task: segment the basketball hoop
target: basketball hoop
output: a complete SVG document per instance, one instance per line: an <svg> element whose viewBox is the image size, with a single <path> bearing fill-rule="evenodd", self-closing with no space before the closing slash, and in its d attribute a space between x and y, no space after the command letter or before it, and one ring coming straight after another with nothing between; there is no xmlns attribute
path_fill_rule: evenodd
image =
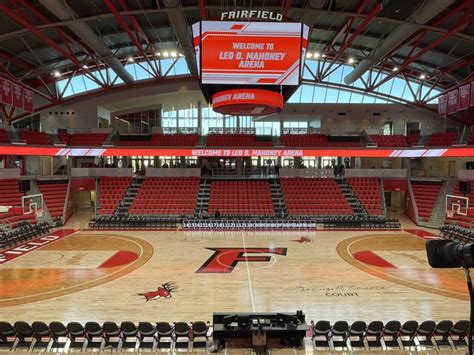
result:
<svg viewBox="0 0 474 355"><path fill-rule="evenodd" d="M453 210L446 210L446 214L448 218L453 218L455 211Z"/></svg>

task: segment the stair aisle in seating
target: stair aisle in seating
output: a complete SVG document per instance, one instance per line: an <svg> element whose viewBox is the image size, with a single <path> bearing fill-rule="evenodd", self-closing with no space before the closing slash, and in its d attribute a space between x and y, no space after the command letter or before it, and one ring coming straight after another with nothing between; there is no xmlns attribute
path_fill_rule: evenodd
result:
<svg viewBox="0 0 474 355"><path fill-rule="evenodd" d="M98 206L97 210L98 214L113 215L116 211L118 206L131 183L133 177L112 177L104 176L99 178L98 189Z"/></svg>
<svg viewBox="0 0 474 355"><path fill-rule="evenodd" d="M456 180L450 179L443 182L442 186L439 192L427 225L428 227L437 228L443 226L445 221L446 215L446 194L453 194L454 189L456 184Z"/></svg>
<svg viewBox="0 0 474 355"><path fill-rule="evenodd" d="M129 210L133 203L144 180L144 177L133 177L132 181L127 190L120 201L116 210L115 214L122 216L128 215Z"/></svg>
<svg viewBox="0 0 474 355"><path fill-rule="evenodd" d="M211 187L210 183L207 179L203 178L205 179L201 179L200 184L198 195L196 203L195 216L201 216L204 211L208 211L210 194Z"/></svg>
<svg viewBox="0 0 474 355"><path fill-rule="evenodd" d="M419 219L423 221L428 222L432 213L434 205L437 199L439 192L441 188L441 182L437 181L411 181L413 191L418 211Z"/></svg>
<svg viewBox="0 0 474 355"><path fill-rule="evenodd" d="M64 208L68 185L68 180L52 180L50 181L38 181L38 187L41 194L43 194L43 198L44 208L48 210L51 217L53 221L63 217Z"/></svg>
<svg viewBox="0 0 474 355"><path fill-rule="evenodd" d="M288 213L287 209L281 188L280 183L278 179L272 179L270 182L270 190L271 194L276 217L282 218L286 216Z"/></svg>
<svg viewBox="0 0 474 355"><path fill-rule="evenodd" d="M355 216L365 216L368 214L366 210L357 196L351 186L346 180L345 178L336 178L336 182L337 182L341 190L349 205L353 209Z"/></svg>
<svg viewBox="0 0 474 355"><path fill-rule="evenodd" d="M349 186L353 191L358 200L368 215L376 215L380 216L385 215L383 200L383 190L381 190L381 183L378 178L368 177L359 177L355 178L347 178L346 180Z"/></svg>
<svg viewBox="0 0 474 355"><path fill-rule="evenodd" d="M170 216L194 216L196 205L196 199L198 195L200 178L193 176L191 177L146 177L141 186L129 210L129 214L165 215Z"/></svg>

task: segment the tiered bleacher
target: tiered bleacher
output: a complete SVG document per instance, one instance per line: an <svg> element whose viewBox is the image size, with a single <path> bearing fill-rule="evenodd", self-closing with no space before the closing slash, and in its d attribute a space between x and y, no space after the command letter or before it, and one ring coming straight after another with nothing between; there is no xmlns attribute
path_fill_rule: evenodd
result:
<svg viewBox="0 0 474 355"><path fill-rule="evenodd" d="M142 184L129 210L129 214L142 215L169 215L190 216L194 215L196 205L196 201L199 190L200 177L147 177Z"/></svg>
<svg viewBox="0 0 474 355"><path fill-rule="evenodd" d="M10 143L10 138L9 140L8 132L6 130L2 129L0 129L0 143Z"/></svg>
<svg viewBox="0 0 474 355"><path fill-rule="evenodd" d="M97 210L98 214L105 214L109 215L114 213L118 205L122 199L130 184L132 177L110 177L104 176L99 179L99 183L98 192L99 195L98 208Z"/></svg>
<svg viewBox="0 0 474 355"><path fill-rule="evenodd" d="M474 130L469 136L467 140L467 144L470 145L474 145Z"/></svg>
<svg viewBox="0 0 474 355"><path fill-rule="evenodd" d="M109 134L107 133L75 133L70 136L69 141L69 145L72 146L102 146L102 143L105 141Z"/></svg>
<svg viewBox="0 0 474 355"><path fill-rule="evenodd" d="M331 178L281 178L280 183L281 187L288 211L288 214L293 216L302 215L314 215L318 216L337 215L352 215L353 211L348 203L335 179Z"/></svg>
<svg viewBox="0 0 474 355"><path fill-rule="evenodd" d="M50 145L51 143L47 134L43 132L31 131L20 131L20 135L21 139L25 140L27 144L38 145Z"/></svg>
<svg viewBox="0 0 474 355"><path fill-rule="evenodd" d="M43 202L53 220L63 216L66 194L67 194L68 182L63 180L56 181L52 180L53 181L38 181L38 187L42 195L43 193Z"/></svg>
<svg viewBox="0 0 474 355"><path fill-rule="evenodd" d="M424 221L428 221L432 213L434 205L437 199L440 190L442 185L440 182L422 181L411 181L413 191L418 211L419 218Z"/></svg>
<svg viewBox="0 0 474 355"><path fill-rule="evenodd" d="M322 134L284 134L281 136L281 140L284 145L290 147L360 147L360 141L349 140L345 140L341 137L332 137Z"/></svg>
<svg viewBox="0 0 474 355"><path fill-rule="evenodd" d="M212 181L211 188L208 211L211 216L217 209L224 216L274 216L275 214L269 185L268 181L246 181L225 180L221 181Z"/></svg>
<svg viewBox="0 0 474 355"><path fill-rule="evenodd" d="M265 140L258 137L252 134L212 134L212 133L208 135L207 142L207 146L211 147L273 147L274 143L270 140Z"/></svg>
<svg viewBox="0 0 474 355"><path fill-rule="evenodd" d="M71 134L66 132L58 132L57 135L57 142L62 143L68 145L70 140Z"/></svg>
<svg viewBox="0 0 474 355"><path fill-rule="evenodd" d="M453 217L446 217L445 223L454 223L462 227L467 228L472 228L474 224L474 182L470 181L468 182L470 185L470 193L464 195L460 190L460 183L458 180L454 189L452 195L465 197L469 198L469 205L467 213L467 216L462 215L457 213L454 213Z"/></svg>
<svg viewBox="0 0 474 355"><path fill-rule="evenodd" d="M457 133L455 132L448 132L444 133L433 133L428 139L425 144L425 146L451 146L455 141L457 137Z"/></svg>
<svg viewBox="0 0 474 355"><path fill-rule="evenodd" d="M348 178L347 181L353 190L359 200L369 215L384 215L384 210L382 204L380 181L378 178L364 177L362 178Z"/></svg>
<svg viewBox="0 0 474 355"><path fill-rule="evenodd" d="M371 140L375 143L376 143L378 147L406 147L407 145L407 140L405 136L403 135L370 135Z"/></svg>

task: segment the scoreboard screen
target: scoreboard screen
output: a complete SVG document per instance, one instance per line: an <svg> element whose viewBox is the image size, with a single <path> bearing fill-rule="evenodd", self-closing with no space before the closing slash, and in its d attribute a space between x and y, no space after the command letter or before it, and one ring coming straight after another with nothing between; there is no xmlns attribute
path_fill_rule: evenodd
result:
<svg viewBox="0 0 474 355"><path fill-rule="evenodd" d="M202 84L255 85L300 85L308 40L309 29L306 25L299 23L265 22L202 21L192 25L194 44L200 79Z"/></svg>

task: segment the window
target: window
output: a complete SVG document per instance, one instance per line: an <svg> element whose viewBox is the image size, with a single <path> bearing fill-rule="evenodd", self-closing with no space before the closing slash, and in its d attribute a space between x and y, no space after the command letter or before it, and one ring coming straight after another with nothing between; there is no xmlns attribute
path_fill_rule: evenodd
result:
<svg viewBox="0 0 474 355"><path fill-rule="evenodd" d="M385 122L383 126L383 135L392 135L393 129L393 122Z"/></svg>

